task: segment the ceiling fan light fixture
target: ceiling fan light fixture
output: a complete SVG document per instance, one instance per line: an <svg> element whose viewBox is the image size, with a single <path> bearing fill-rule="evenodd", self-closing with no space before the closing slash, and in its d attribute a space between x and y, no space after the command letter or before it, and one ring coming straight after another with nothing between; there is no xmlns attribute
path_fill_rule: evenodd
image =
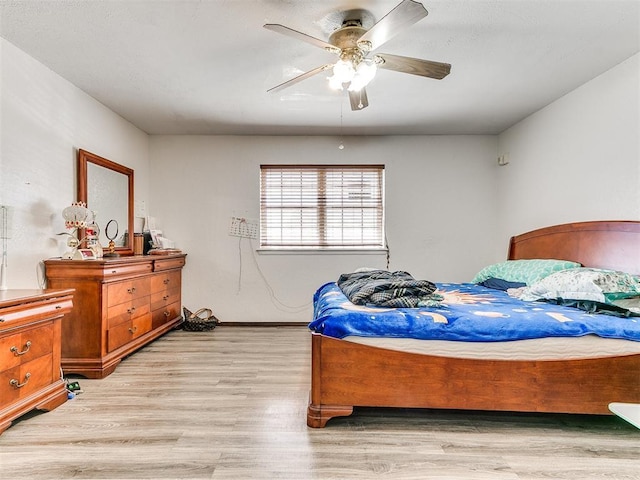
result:
<svg viewBox="0 0 640 480"><path fill-rule="evenodd" d="M359 91L363 88L368 85L370 81L374 78L377 70L377 66L375 62L369 59L365 59L357 65L356 71L350 84L348 88L349 91Z"/></svg>
<svg viewBox="0 0 640 480"><path fill-rule="evenodd" d="M333 90L343 90L343 84L340 80L339 78L334 75L332 76L327 78L329 82L329 87Z"/></svg>
<svg viewBox="0 0 640 480"><path fill-rule="evenodd" d="M348 88L351 110L360 110L368 106L367 92L365 88L373 79L378 68L440 80L450 74L451 64L389 54L372 54L381 46L403 30L427 16L428 12L419 0L400 0L399 4L376 22L370 12L362 9L354 9L337 13L342 21L340 27L334 29L327 40L320 39L279 24L264 24L265 28L306 42L340 56L340 60L334 64L326 64L292 78L267 91L276 92L332 68L332 74L327 79L331 88L340 91Z"/></svg>
<svg viewBox="0 0 640 480"><path fill-rule="evenodd" d="M337 61L333 68L333 77L342 84L351 82L356 72L353 63L350 61L340 59L342 60Z"/></svg>

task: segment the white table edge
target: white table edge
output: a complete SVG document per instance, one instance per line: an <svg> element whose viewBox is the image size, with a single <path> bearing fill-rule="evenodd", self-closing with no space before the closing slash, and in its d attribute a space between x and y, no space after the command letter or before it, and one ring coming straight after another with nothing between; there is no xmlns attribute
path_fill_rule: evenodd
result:
<svg viewBox="0 0 640 480"><path fill-rule="evenodd" d="M636 427L640 429L640 404L613 402L608 405L610 411L616 415L630 423Z"/></svg>

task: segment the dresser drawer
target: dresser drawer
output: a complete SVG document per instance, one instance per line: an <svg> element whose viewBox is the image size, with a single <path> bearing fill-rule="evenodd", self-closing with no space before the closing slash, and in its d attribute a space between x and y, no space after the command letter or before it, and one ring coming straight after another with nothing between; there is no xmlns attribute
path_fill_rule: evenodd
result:
<svg viewBox="0 0 640 480"><path fill-rule="evenodd" d="M134 299L128 302L119 304L108 308L107 312L108 328L111 328L115 326L138 317L149 314L150 311L149 296Z"/></svg>
<svg viewBox="0 0 640 480"><path fill-rule="evenodd" d="M161 271L171 269L181 269L185 264L185 256L177 256L179 257L161 258L156 258L154 262L154 271Z"/></svg>
<svg viewBox="0 0 640 480"><path fill-rule="evenodd" d="M48 354L9 369L0 373L0 407L13 403L21 399L33 394L43 387L49 385L52 381L53 356Z"/></svg>
<svg viewBox="0 0 640 480"><path fill-rule="evenodd" d="M151 292L155 293L164 291L168 289L180 288L181 282L181 271L170 271L172 272L160 273L154 275L151 279Z"/></svg>
<svg viewBox="0 0 640 480"><path fill-rule="evenodd" d="M149 263L140 263L131 265L125 264L115 264L104 267L103 273L105 278L109 278L126 276L130 276L148 273L151 273L153 270L153 266Z"/></svg>
<svg viewBox="0 0 640 480"><path fill-rule="evenodd" d="M46 324L9 335L0 338L0 372L28 362L36 358L52 353L53 349L53 322L47 322Z"/></svg>
<svg viewBox="0 0 640 480"><path fill-rule="evenodd" d="M153 321L152 325L154 329L159 327L167 322L176 318L180 315L180 301L168 305L164 308L155 310L152 311L152 315Z"/></svg>
<svg viewBox="0 0 640 480"><path fill-rule="evenodd" d="M151 308L152 311L165 308L168 305L176 302L180 302L181 292L179 288L175 288L170 290L154 293L150 296Z"/></svg>
<svg viewBox="0 0 640 480"><path fill-rule="evenodd" d="M150 295L150 279L147 277L138 279L114 283L107 286L107 305L112 306L131 301L130 300Z"/></svg>
<svg viewBox="0 0 640 480"><path fill-rule="evenodd" d="M134 339L150 331L152 327L152 319L151 314L147 314L108 329L107 334L107 341L108 351L111 352L125 345Z"/></svg>

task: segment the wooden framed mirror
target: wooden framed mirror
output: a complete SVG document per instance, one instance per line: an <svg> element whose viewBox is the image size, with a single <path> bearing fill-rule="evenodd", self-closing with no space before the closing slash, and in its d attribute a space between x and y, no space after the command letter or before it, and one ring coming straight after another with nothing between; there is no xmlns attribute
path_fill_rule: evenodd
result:
<svg viewBox="0 0 640 480"><path fill-rule="evenodd" d="M96 213L96 221L100 229L99 241L103 247L107 246L109 241L105 235L105 227L110 220L116 220L119 230L116 241L116 251L121 255L133 255L134 201L134 170L79 148L78 153L78 186L77 193L78 201L86 202L88 209Z"/></svg>

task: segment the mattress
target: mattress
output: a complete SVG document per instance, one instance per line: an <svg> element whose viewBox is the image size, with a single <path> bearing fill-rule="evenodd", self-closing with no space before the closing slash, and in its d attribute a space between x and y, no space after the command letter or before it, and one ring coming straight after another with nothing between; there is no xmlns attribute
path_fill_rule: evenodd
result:
<svg viewBox="0 0 640 480"><path fill-rule="evenodd" d="M594 335L587 335L580 337L553 337L501 342L468 342L437 340L424 340L411 338L365 337L352 335L343 338L343 340L364 345L411 353L452 358L495 360L563 360L614 357L629 355L640 354L640 342L628 340L611 338L604 338Z"/></svg>

